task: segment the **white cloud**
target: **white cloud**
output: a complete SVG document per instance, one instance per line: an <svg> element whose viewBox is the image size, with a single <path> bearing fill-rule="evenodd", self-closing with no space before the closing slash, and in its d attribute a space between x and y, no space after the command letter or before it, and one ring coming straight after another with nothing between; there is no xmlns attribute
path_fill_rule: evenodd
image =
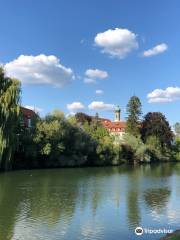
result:
<svg viewBox="0 0 180 240"><path fill-rule="evenodd" d="M105 92L104 91L99 89L95 91L97 95L101 95Z"/></svg>
<svg viewBox="0 0 180 240"><path fill-rule="evenodd" d="M150 103L157 103L170 102L178 100L180 100L180 88L178 87L169 87L164 90L162 89L156 89L147 95L148 101Z"/></svg>
<svg viewBox="0 0 180 240"><path fill-rule="evenodd" d="M96 45L102 48L102 53L106 53L113 57L116 57L122 59L126 57L131 51L136 49L138 48L137 35L130 31L131 30L120 28L116 28L114 29L110 29L104 32L99 33L96 35L94 40Z"/></svg>
<svg viewBox="0 0 180 240"><path fill-rule="evenodd" d="M104 79L108 77L108 73L105 71L97 69L87 69L85 73L85 74L88 78L95 79Z"/></svg>
<svg viewBox="0 0 180 240"><path fill-rule="evenodd" d="M81 102L73 102L69 104L67 104L67 108L72 114L78 111L80 111L86 108L85 107Z"/></svg>
<svg viewBox="0 0 180 240"><path fill-rule="evenodd" d="M103 103L105 102L99 101L94 101L90 103L88 107L90 110L95 110L106 111L110 111L114 110L115 105L113 104Z"/></svg>
<svg viewBox="0 0 180 240"><path fill-rule="evenodd" d="M157 45L154 47L150 49L143 52L143 56L146 57L148 57L156 55L164 52L168 49L168 45L164 43Z"/></svg>
<svg viewBox="0 0 180 240"><path fill-rule="evenodd" d="M96 80L91 78L84 78L84 83L89 84L95 84L96 82Z"/></svg>
<svg viewBox="0 0 180 240"><path fill-rule="evenodd" d="M32 110L37 113L39 113L43 111L43 109L35 106L29 105L28 105L23 106L28 109Z"/></svg>
<svg viewBox="0 0 180 240"><path fill-rule="evenodd" d="M97 80L100 79L104 79L108 77L108 73L105 71L97 69L87 69L85 73L84 83L89 84L93 84L97 83Z"/></svg>
<svg viewBox="0 0 180 240"><path fill-rule="evenodd" d="M13 77L19 79L22 83L27 84L49 84L58 87L62 87L67 84L71 83L75 78L74 74L71 68L68 68L60 64L60 60L55 56L52 55L48 56L47 56L43 54L35 56L21 55L16 59L4 65L5 71L8 76Z"/></svg>

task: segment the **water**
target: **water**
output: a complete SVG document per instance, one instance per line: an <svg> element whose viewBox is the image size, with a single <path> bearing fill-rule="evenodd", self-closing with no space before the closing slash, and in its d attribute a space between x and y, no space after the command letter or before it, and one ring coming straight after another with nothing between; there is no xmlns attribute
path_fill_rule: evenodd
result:
<svg viewBox="0 0 180 240"><path fill-rule="evenodd" d="M180 164L164 164L156 166L148 165L136 167L128 166L96 168L65 169L18 171L0 174L0 240L72 240L86 240L90 239L95 240L105 240L158 239L163 235L157 234L145 234L138 238L134 233L135 227L140 226L148 228L165 228L174 230L180 228Z"/></svg>

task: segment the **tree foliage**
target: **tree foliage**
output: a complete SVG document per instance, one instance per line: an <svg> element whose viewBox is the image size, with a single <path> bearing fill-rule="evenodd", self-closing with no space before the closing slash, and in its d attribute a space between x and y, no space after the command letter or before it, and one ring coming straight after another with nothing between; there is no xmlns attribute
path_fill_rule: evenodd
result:
<svg viewBox="0 0 180 240"><path fill-rule="evenodd" d="M10 168L11 167L12 157L13 152L15 149L16 140L15 129L18 119L19 111L20 89L20 85L19 81L6 77L2 68L0 68L0 169L6 170Z"/></svg>
<svg viewBox="0 0 180 240"><path fill-rule="evenodd" d="M180 161L180 137L177 137L175 140L175 142L173 146L173 151L172 156L174 160Z"/></svg>
<svg viewBox="0 0 180 240"><path fill-rule="evenodd" d="M159 112L150 112L146 114L142 123L142 125L141 132L143 141L146 142L149 138L150 137L156 137L160 143L160 144L163 149L171 147L172 143L174 137L168 122L163 114Z"/></svg>
<svg viewBox="0 0 180 240"><path fill-rule="evenodd" d="M163 114L159 112L151 112L145 115L143 121L141 121L141 103L139 98L135 96L131 97L127 106L127 122L126 133L123 139L117 139L109 133L107 129L103 127L101 120L98 116L93 117L83 113L77 113L75 116L65 117L64 113L58 110L55 110L41 119L37 115L33 121L32 128L27 128L22 122L23 117L20 113L19 101L20 89L20 85L18 81L5 76L3 70L0 68L0 169L17 168L59 167L76 166L117 165L123 162L149 162L174 159L180 161L179 123L175 124L176 140L175 139L168 122ZM15 162L11 161L15 155Z"/></svg>
<svg viewBox="0 0 180 240"><path fill-rule="evenodd" d="M88 122L90 124L92 120L92 118L88 115L84 113L80 112L79 112L75 114L75 117L78 122L84 124L82 123Z"/></svg>
<svg viewBox="0 0 180 240"><path fill-rule="evenodd" d="M176 136L180 137L180 122L178 122L174 124L174 128Z"/></svg>
<svg viewBox="0 0 180 240"><path fill-rule="evenodd" d="M51 166L73 166L84 165L88 164L89 157L94 150L94 142L88 134L74 122L76 119L66 119L63 114L57 111L45 117L45 119L41 120L37 123L36 132L34 139L35 142L38 147L38 154L41 161L42 166L48 167Z"/></svg>
<svg viewBox="0 0 180 240"><path fill-rule="evenodd" d="M127 113L126 131L126 132L134 136L138 136L140 133L140 118L142 113L141 108L141 104L140 99L136 96L132 96L129 101L127 105L126 111Z"/></svg>
<svg viewBox="0 0 180 240"><path fill-rule="evenodd" d="M14 169L19 168L27 168L36 167L38 166L37 155L37 146L34 141L34 137L35 135L37 122L41 120L40 119L38 115L36 113L31 120L31 128L28 128L24 122L24 117L21 110L20 111L19 117L18 119L18 123L16 129L17 142L16 147L15 153L14 155L15 161L13 161L13 166L12 166Z"/></svg>
<svg viewBox="0 0 180 240"><path fill-rule="evenodd" d="M140 136L136 137L132 135L128 134L126 134L124 138L123 144L122 147L122 156L126 161L131 162L147 162L162 161L166 160L165 156L161 153L160 144L158 139L155 138L157 137L149 137L147 142L145 144L142 140Z"/></svg>
<svg viewBox="0 0 180 240"><path fill-rule="evenodd" d="M73 166L79 166L108 165L112 165L119 164L120 160L119 148L113 143L114 139L110 135L108 131L97 121L93 121L89 124L87 120L80 126L75 117L70 117L66 118L62 112L57 110L52 113L47 115L44 119L38 119L34 129L29 131L29 134L24 128L22 136L20 134L20 146L18 155L18 159L22 159L19 163L19 167L25 168L23 161L27 164L26 168L35 167L50 167Z"/></svg>

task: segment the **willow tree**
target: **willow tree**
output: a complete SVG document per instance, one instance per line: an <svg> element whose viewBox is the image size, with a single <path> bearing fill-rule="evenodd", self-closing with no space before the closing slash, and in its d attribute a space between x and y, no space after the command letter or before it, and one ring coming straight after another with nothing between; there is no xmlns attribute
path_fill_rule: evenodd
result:
<svg viewBox="0 0 180 240"><path fill-rule="evenodd" d="M10 168L11 167L12 159L12 155L15 148L15 129L19 114L19 109L20 89L20 85L19 81L10 78L5 76L4 71L0 66L0 169L2 170L6 170Z"/></svg>

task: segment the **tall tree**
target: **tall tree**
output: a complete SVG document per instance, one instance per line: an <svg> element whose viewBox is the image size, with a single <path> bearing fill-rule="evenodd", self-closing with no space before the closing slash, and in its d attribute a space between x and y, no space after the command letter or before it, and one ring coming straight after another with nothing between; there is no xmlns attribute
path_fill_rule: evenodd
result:
<svg viewBox="0 0 180 240"><path fill-rule="evenodd" d="M19 81L6 77L2 68L0 68L0 169L6 170L11 167L12 153L15 147L15 130L16 124L18 120L19 110L20 89L20 85Z"/></svg>
<svg viewBox="0 0 180 240"><path fill-rule="evenodd" d="M161 147L170 147L174 137L168 122L163 114L159 112L150 112L146 114L142 123L141 134L142 134L142 138L145 142L149 139L148 138L153 136L160 140L159 141L161 145Z"/></svg>
<svg viewBox="0 0 180 240"><path fill-rule="evenodd" d="M132 96L129 101L127 105L126 111L127 115L127 122L126 131L130 134L136 136L138 136L140 133L140 118L142 113L141 108L142 105L141 104L140 99L136 96Z"/></svg>

